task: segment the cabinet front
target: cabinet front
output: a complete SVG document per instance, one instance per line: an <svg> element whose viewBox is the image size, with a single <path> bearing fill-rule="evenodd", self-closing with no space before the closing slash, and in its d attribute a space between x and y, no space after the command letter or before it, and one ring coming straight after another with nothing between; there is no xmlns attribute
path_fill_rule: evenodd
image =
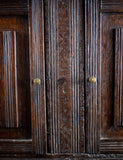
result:
<svg viewBox="0 0 123 160"><path fill-rule="evenodd" d="M18 13L9 15L8 11L5 11L4 5L8 5L4 2L2 4L0 0L0 5L1 9L0 14L1 14L0 19L0 153L12 153L27 152L31 152L32 149L31 144L31 118L30 95L30 80L29 59L29 45L28 22L28 17L23 15L19 16ZM10 13L11 11L14 6L10 5ZM4 11L6 15L2 16ZM2 7L3 4L3 9Z"/></svg>
<svg viewBox="0 0 123 160"><path fill-rule="evenodd" d="M123 25L123 2L114 0L110 1L103 0L101 1L86 1L86 45L86 79L87 107L88 111L87 116L87 129L86 127L87 134L86 136L88 141L87 144L87 151L93 153L123 153L123 107L122 109L123 103L123 91L122 93L123 85ZM96 78L96 83L89 83L88 78L92 76Z"/></svg>
<svg viewBox="0 0 123 160"><path fill-rule="evenodd" d="M70 157L75 158L106 158L108 153L109 158L116 157L121 158L123 154L118 154L123 152L123 60L123 0L31 0L25 0L19 1L15 0L7 1L0 0L0 156L9 155L17 157L21 156L28 157L61 158L66 158Z"/></svg>

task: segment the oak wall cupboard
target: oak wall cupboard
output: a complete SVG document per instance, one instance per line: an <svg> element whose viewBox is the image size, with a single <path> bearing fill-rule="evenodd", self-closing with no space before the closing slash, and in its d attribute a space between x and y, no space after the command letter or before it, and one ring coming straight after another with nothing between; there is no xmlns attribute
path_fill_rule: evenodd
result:
<svg viewBox="0 0 123 160"><path fill-rule="evenodd" d="M123 0L0 0L0 159L47 159L123 159L123 64Z"/></svg>

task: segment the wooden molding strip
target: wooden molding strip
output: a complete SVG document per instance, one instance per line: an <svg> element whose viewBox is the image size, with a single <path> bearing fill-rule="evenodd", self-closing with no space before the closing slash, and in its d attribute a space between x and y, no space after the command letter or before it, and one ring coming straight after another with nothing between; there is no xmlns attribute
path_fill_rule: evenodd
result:
<svg viewBox="0 0 123 160"><path fill-rule="evenodd" d="M46 123L46 102L45 83L45 66L44 39L44 1L42 0L30 0L30 25L30 63L31 87L31 99L32 121L32 133L33 151L37 154L42 154L46 153L47 146L47 142ZM41 84L38 86L33 84L32 82L35 78L39 78L41 80Z"/></svg>
<svg viewBox="0 0 123 160"><path fill-rule="evenodd" d="M123 91L123 28L117 28L115 31L115 89L114 106L114 125L117 126L123 126L123 105L122 107L123 103L122 98L123 93L122 89Z"/></svg>

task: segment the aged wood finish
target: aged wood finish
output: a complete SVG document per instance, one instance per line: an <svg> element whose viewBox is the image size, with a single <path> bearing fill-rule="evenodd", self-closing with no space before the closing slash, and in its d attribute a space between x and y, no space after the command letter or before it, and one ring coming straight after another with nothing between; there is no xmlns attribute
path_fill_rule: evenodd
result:
<svg viewBox="0 0 123 160"><path fill-rule="evenodd" d="M8 5L8 11L6 11L9 15L3 16L3 12L0 12L0 89L0 145L0 153L32 153L31 126L31 121L30 92L30 88L29 84L30 80L29 59L29 50L28 17L26 16L19 16L14 14L10 16L9 11L11 11L11 7ZM6 8L9 3L5 3L1 1L0 6L0 10ZM21 4L20 2L20 7L22 7ZM13 5L13 0L12 3ZM19 7L18 10L19 12Z"/></svg>
<svg viewBox="0 0 123 160"><path fill-rule="evenodd" d="M0 159L20 159L67 159L123 159L123 92L123 80L122 76L123 60L123 0L30 0L0 0L0 93Z"/></svg>
<svg viewBox="0 0 123 160"><path fill-rule="evenodd" d="M101 102L102 107L101 114L102 119L101 134L101 143L100 141L101 149L100 147L101 152L113 152L118 153L116 152L122 153L123 151L122 145L123 139L123 128L121 127L115 126L114 122L115 120L114 115L118 115L119 109L118 110L119 104L123 105L120 99L122 93L120 91L122 91L122 75L117 76L118 80L116 79L115 78L116 74L120 72L115 70L117 66L117 60L118 52L115 52L115 43L115 30L113 30L117 28L122 28L123 24L123 15L121 14L117 14L111 13L113 14L102 14L102 22L101 37L102 44L101 42L102 58L102 66L101 70L102 74L102 83L101 81L102 89L102 95L101 99L102 103ZM118 98L116 102L116 97L115 92L117 88L116 86L117 86L120 81L119 99ZM120 63L118 64L119 68L122 68L122 59L120 59ZM107 36L108 42L107 44L105 40ZM119 53L122 54L122 50L120 50ZM119 45L123 45L120 42ZM120 46L116 46L116 47L120 48ZM102 151L102 147L103 145L103 149Z"/></svg>
<svg viewBox="0 0 123 160"><path fill-rule="evenodd" d="M85 51L86 63L86 71L85 69L86 75L86 106L88 110L87 114L86 135L87 151L91 153L123 153L123 139L122 116L122 58L122 35L123 19L122 10L119 6L123 4L123 1L97 1L91 0L93 1L86 1L85 8L85 39L86 53ZM87 80L91 76L97 77L97 83L92 85L88 84Z"/></svg>
<svg viewBox="0 0 123 160"><path fill-rule="evenodd" d="M4 64L4 77L5 97L5 127L11 128L18 127L19 124L18 119L18 104L17 81L17 72L16 65L17 67L16 56L16 32L14 31L4 31L2 32L3 38L3 48ZM12 43L13 41L13 45ZM12 79L13 78L15 79Z"/></svg>
<svg viewBox="0 0 123 160"><path fill-rule="evenodd" d="M123 115L122 100L122 88L123 88L122 84L123 82L122 71L123 63L122 65L123 57L123 50L122 52L123 44L123 40L122 42L123 38L122 39L123 35L123 29L121 28L117 28L115 31L115 93L114 106L115 104L114 109L114 113L115 115L114 120L114 124L117 126L123 126Z"/></svg>
<svg viewBox="0 0 123 160"><path fill-rule="evenodd" d="M33 149L34 153L38 154L42 154L46 153L47 149L47 144L46 125L46 102L45 83L45 64L44 45L44 7L43 0L33 0L31 1L30 2L30 48L30 76L31 96L31 111L32 133ZM34 85L33 81L35 78L39 78L41 81L41 85Z"/></svg>
<svg viewBox="0 0 123 160"><path fill-rule="evenodd" d="M84 85L83 62L83 51L82 47L83 41L81 35L83 35L82 16L82 12L81 8L84 2L80 0L74 0L68 1L70 0L65 1L53 0L45 1L45 36L46 36L45 40L46 68L46 79L47 109L47 120L48 140L47 138L48 144L48 153L77 153L84 152L84 142L85 138L84 125L84 90L83 83ZM80 86L80 81L82 82Z"/></svg>
<svg viewBox="0 0 123 160"><path fill-rule="evenodd" d="M1 121L0 138L9 137L7 138L15 137L26 137L26 132L27 130L27 135L31 133L30 132L27 128L28 127L29 129L30 123L30 97L29 93L27 96L29 89L28 81L29 83L29 66L27 66L28 62L28 47L23 47L26 45L28 46L28 32L26 36L27 26L27 19L25 18L7 17L3 18L4 17L0 18L0 34L1 42L0 46L1 60L0 74L1 80L1 92L0 96L2 101L1 101L0 105L1 111ZM10 129L10 133L7 132L6 127ZM14 131L16 132L11 131L15 128L19 129ZM23 28L25 28L25 31L23 31ZM20 57L24 59L22 61ZM23 128L24 130L26 131L22 132ZM6 30L11 30L12 31L8 31ZM17 128L20 126L21 128ZM4 133L3 135L1 134Z"/></svg>
<svg viewBox="0 0 123 160"><path fill-rule="evenodd" d="M118 1L114 0L107 0L109 1L105 0L101 0L98 2L102 5L100 5L101 12L108 13L114 13L112 12L118 13L122 13L123 11L123 1L121 0L116 0Z"/></svg>
<svg viewBox="0 0 123 160"><path fill-rule="evenodd" d="M100 118L98 114L100 109L100 64L99 66L100 60L100 42L99 33L98 31L100 26L99 25L100 16L99 13L99 2L96 0L86 0L85 3L85 54L85 70L86 76L85 74L86 84L86 151L90 153L97 153L99 150L99 146L98 142L100 129ZM96 83L89 83L89 78L91 77L93 76L97 79Z"/></svg>
<svg viewBox="0 0 123 160"><path fill-rule="evenodd" d="M7 127L9 128L18 127L19 123L18 122L18 108L17 83L17 73L16 64L17 66L16 57L16 32L14 31L2 31L4 32L0 32L1 50L1 60L5 61L3 62L1 62L4 69L4 76L1 69L1 79L2 81L1 86L1 90L5 92L0 95L4 94L4 102L0 105L4 104L5 112L5 119L2 118L3 113L1 111L1 123L0 127ZM3 57L2 55L3 53Z"/></svg>
<svg viewBox="0 0 123 160"><path fill-rule="evenodd" d="M0 3L0 15L28 15L28 7L29 9L28 5L29 7L28 0L17 0L19 1L15 0L9 0L11 1L7 0L1 0Z"/></svg>

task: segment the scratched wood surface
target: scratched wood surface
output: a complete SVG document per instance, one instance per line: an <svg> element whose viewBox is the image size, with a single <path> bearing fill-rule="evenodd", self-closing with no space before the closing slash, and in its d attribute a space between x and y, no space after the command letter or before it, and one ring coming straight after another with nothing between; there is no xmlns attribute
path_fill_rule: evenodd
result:
<svg viewBox="0 0 123 160"><path fill-rule="evenodd" d="M29 78L29 66L26 64L29 62L28 55L28 47L25 48L25 45L28 46L28 32L27 35L23 32L23 28L25 28L25 32L26 32L27 26L27 21L26 19L13 17L13 18L6 17L6 18L1 17L0 20L0 38L1 42L0 51L1 60L0 75L1 80L0 87L1 85L0 96L1 101L0 106L0 111L1 109L0 116L0 138L7 138L26 137L26 131L29 129L25 129L30 126L30 107L29 109L30 101L30 94L28 93L29 85L28 86ZM6 128L10 128L9 133ZM14 130L15 127L15 132ZM22 130L24 129L25 131ZM27 134L28 136L28 131Z"/></svg>
<svg viewBox="0 0 123 160"><path fill-rule="evenodd" d="M123 80L122 75L123 61L123 33L123 0L29 0L15 0L7 1L0 0L0 89L0 159L7 159L18 158L27 159L82 159L123 159L123 106L122 96ZM33 80L38 77L42 82L39 86L34 85ZM96 84L89 83L89 77L96 76Z"/></svg>
<svg viewBox="0 0 123 160"><path fill-rule="evenodd" d="M104 1L106 0L98 1L93 0L91 1L87 0L86 3L85 35L85 47L86 51L85 55L86 65L86 100L87 104L86 105L87 109L86 128L86 140L87 146L86 151L93 153L123 153L123 138L122 117L122 103L123 105L122 96L122 67L123 69L122 60L122 42L122 38L123 16L123 12L120 7L123 5L123 1ZM97 80L95 84L88 84L87 79L91 76L95 76ZM122 30L118 36L118 30Z"/></svg>
<svg viewBox="0 0 123 160"><path fill-rule="evenodd" d="M23 3L23 5L19 1L20 5L16 5L16 1L11 1L11 3L8 1L0 1L0 45L0 92L0 153L28 153L32 152L32 147L30 139L31 137L31 118L30 95L30 81L29 58L29 48L28 17L27 15L19 16L23 12L21 9L25 5L26 10L28 11L28 6ZM6 17L3 11L6 7ZM19 15L18 15L16 11L18 11L20 10ZM13 10L13 7L15 7L15 13ZM8 14L11 12L13 15Z"/></svg>
<svg viewBox="0 0 123 160"><path fill-rule="evenodd" d="M46 92L47 98L46 96L47 122L47 145L49 153L77 153L84 152L85 139L84 120L84 71L83 73L84 65L84 58L83 47L84 43L83 38L83 22L82 24L83 18L82 13L83 1L81 0L46 0L44 4L45 4L45 44L46 66Z"/></svg>

